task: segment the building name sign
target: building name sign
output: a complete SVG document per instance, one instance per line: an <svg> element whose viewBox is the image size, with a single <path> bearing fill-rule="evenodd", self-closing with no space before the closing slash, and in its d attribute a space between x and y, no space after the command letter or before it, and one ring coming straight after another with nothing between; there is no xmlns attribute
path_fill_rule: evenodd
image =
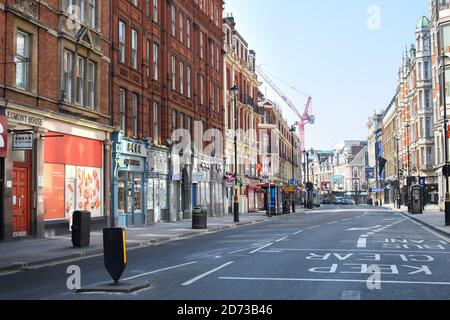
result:
<svg viewBox="0 0 450 320"><path fill-rule="evenodd" d="M44 119L13 111L6 110L6 118L12 122L28 125L38 127L43 127L44 123Z"/></svg>

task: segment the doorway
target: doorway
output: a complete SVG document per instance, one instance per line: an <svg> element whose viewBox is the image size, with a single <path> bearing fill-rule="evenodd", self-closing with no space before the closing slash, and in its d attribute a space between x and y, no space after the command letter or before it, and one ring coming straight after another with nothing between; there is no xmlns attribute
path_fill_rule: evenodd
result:
<svg viewBox="0 0 450 320"><path fill-rule="evenodd" d="M29 216L30 210L29 193L29 167L26 165L18 165L14 164L12 180L13 180L12 194L13 228L13 237L23 237L29 235Z"/></svg>

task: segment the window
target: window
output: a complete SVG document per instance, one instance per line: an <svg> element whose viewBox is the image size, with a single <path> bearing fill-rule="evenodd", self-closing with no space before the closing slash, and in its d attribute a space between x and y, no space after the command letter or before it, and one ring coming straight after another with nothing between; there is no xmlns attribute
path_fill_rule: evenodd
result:
<svg viewBox="0 0 450 320"><path fill-rule="evenodd" d="M172 131L175 131L177 128L177 113L174 109L172 112Z"/></svg>
<svg viewBox="0 0 450 320"><path fill-rule="evenodd" d="M132 107L133 125L133 136L136 137L138 136L138 118L137 120L138 112L138 94L134 93L133 92L132 99Z"/></svg>
<svg viewBox="0 0 450 320"><path fill-rule="evenodd" d="M88 107L93 110L95 109L95 94L96 80L95 82L96 74L96 64L93 62L89 61L88 64Z"/></svg>
<svg viewBox="0 0 450 320"><path fill-rule="evenodd" d="M210 19L213 20L214 20L214 7L213 0L210 0Z"/></svg>
<svg viewBox="0 0 450 320"><path fill-rule="evenodd" d="M160 0L153 0L153 20L154 22L158 22L158 1Z"/></svg>
<svg viewBox="0 0 450 320"><path fill-rule="evenodd" d="M215 44L213 43L211 43L211 67L214 68L215 58L214 59L215 51Z"/></svg>
<svg viewBox="0 0 450 320"><path fill-rule="evenodd" d="M16 37L16 52L15 59L16 71L16 87L22 88L27 90L29 86L29 70L30 52L29 54L30 48L30 36L23 32L17 30Z"/></svg>
<svg viewBox="0 0 450 320"><path fill-rule="evenodd" d="M150 18L150 0L146 0L146 12L147 18Z"/></svg>
<svg viewBox="0 0 450 320"><path fill-rule="evenodd" d="M77 56L76 74L77 80L76 84L77 88L76 93L76 97L75 101L77 105L83 106L84 85L84 58L79 56Z"/></svg>
<svg viewBox="0 0 450 320"><path fill-rule="evenodd" d="M191 24L190 19L187 19L186 30L186 44L189 49L191 46Z"/></svg>
<svg viewBox="0 0 450 320"><path fill-rule="evenodd" d="M220 107L220 89L218 85L216 88L216 95L217 103L216 101L217 111L220 112L221 112Z"/></svg>
<svg viewBox="0 0 450 320"><path fill-rule="evenodd" d="M423 92L421 89L419 92L419 98L418 96L419 102L419 108L422 109L424 104L423 103L423 95L424 97Z"/></svg>
<svg viewBox="0 0 450 320"><path fill-rule="evenodd" d="M184 18L182 13L180 13L179 18L179 39L181 43L183 43L184 33Z"/></svg>
<svg viewBox="0 0 450 320"><path fill-rule="evenodd" d="M188 130L191 134L191 141L192 139L192 119L191 117L187 117L187 128L186 126L187 132Z"/></svg>
<svg viewBox="0 0 450 320"><path fill-rule="evenodd" d="M176 37L176 12L175 7L176 6L172 5L171 10L171 28L172 36L175 37Z"/></svg>
<svg viewBox="0 0 450 320"><path fill-rule="evenodd" d="M181 95L184 95L184 66L183 62L180 62L180 92Z"/></svg>
<svg viewBox="0 0 450 320"><path fill-rule="evenodd" d="M156 43L154 43L153 50L153 78L154 80L158 80L158 73L159 75L158 68L159 63L158 61L159 49L159 45Z"/></svg>
<svg viewBox="0 0 450 320"><path fill-rule="evenodd" d="M180 116L179 122L180 120L179 124L179 128L181 129L184 129L184 114L182 113L180 113L179 118Z"/></svg>
<svg viewBox="0 0 450 320"><path fill-rule="evenodd" d="M125 63L125 36L126 30L125 23L124 23L121 21L119 21L119 62L121 63Z"/></svg>
<svg viewBox="0 0 450 320"><path fill-rule="evenodd" d="M424 62L424 80L429 80L430 66L428 61Z"/></svg>
<svg viewBox="0 0 450 320"><path fill-rule="evenodd" d="M172 90L176 90L176 61L175 57L172 56L171 59L171 74Z"/></svg>
<svg viewBox="0 0 450 320"><path fill-rule="evenodd" d="M420 62L419 61L417 70L418 72L418 80L423 80L423 74L422 63Z"/></svg>
<svg viewBox="0 0 450 320"><path fill-rule="evenodd" d="M425 127L424 118L420 118L420 135L421 139L423 137L425 137Z"/></svg>
<svg viewBox="0 0 450 320"><path fill-rule="evenodd" d="M133 0L133 5L137 7L138 5L138 1L137 0Z"/></svg>
<svg viewBox="0 0 450 320"><path fill-rule="evenodd" d="M219 26L219 8L217 5L215 13L215 22L216 26Z"/></svg>
<svg viewBox="0 0 450 320"><path fill-rule="evenodd" d="M212 111L215 111L215 85L213 84L211 84L211 99L210 97L211 103L211 107Z"/></svg>
<svg viewBox="0 0 450 320"><path fill-rule="evenodd" d="M191 68L188 66L186 70L187 86L187 97L190 98L191 98Z"/></svg>
<svg viewBox="0 0 450 320"><path fill-rule="evenodd" d="M119 92L120 96L119 98L120 112L120 129L125 132L126 130L126 92L125 90L121 88Z"/></svg>
<svg viewBox="0 0 450 320"><path fill-rule="evenodd" d="M71 103L72 101L72 54L69 50L64 50L64 93L65 91L64 100L67 102Z"/></svg>
<svg viewBox="0 0 450 320"><path fill-rule="evenodd" d="M96 0L89 0L89 21L90 25L92 28L96 28Z"/></svg>
<svg viewBox="0 0 450 320"><path fill-rule="evenodd" d="M160 143L159 142L159 137L158 118L158 105L159 104L155 103L153 105L153 142L156 144Z"/></svg>
<svg viewBox="0 0 450 320"><path fill-rule="evenodd" d="M425 120L425 133L427 138L430 137L432 137L432 130L431 117L426 117Z"/></svg>
<svg viewBox="0 0 450 320"><path fill-rule="evenodd" d="M146 74L147 78L150 77L150 46L150 42L148 39L146 42Z"/></svg>
<svg viewBox="0 0 450 320"><path fill-rule="evenodd" d="M138 61L137 53L138 47L137 49L138 43L138 34L136 30L132 29L132 58L132 67L135 69L137 69L137 59Z"/></svg>
<svg viewBox="0 0 450 320"><path fill-rule="evenodd" d="M202 75L200 75L200 103L203 107L204 103L204 76Z"/></svg>
<svg viewBox="0 0 450 320"><path fill-rule="evenodd" d="M200 58L203 59L204 57L204 38L203 33L204 32L200 31L200 40L199 38L200 44Z"/></svg>
<svg viewBox="0 0 450 320"><path fill-rule="evenodd" d="M219 57L220 59L219 52L219 48L220 47L216 46L216 69L219 70Z"/></svg>

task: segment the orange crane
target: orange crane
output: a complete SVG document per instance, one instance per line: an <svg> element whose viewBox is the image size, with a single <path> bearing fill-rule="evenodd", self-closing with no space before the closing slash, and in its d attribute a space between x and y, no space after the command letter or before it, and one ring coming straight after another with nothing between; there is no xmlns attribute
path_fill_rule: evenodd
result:
<svg viewBox="0 0 450 320"><path fill-rule="evenodd" d="M305 128L306 124L314 124L316 118L312 114L312 97L308 95L308 97L303 114L300 113L300 112L292 102L283 92L271 79L262 69L260 66L256 66L256 71L267 83L283 100L294 113L299 117L300 121L296 123L299 125L300 146L300 150L302 154L305 149ZM304 95L304 94L297 90L295 90Z"/></svg>

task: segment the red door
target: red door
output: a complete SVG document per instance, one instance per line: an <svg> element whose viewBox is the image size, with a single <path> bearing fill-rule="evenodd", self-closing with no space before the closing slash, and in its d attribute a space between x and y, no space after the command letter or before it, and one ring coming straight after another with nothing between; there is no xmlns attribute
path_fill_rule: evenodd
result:
<svg viewBox="0 0 450 320"><path fill-rule="evenodd" d="M28 235L29 217L29 202L28 167L13 167L13 189L12 187L13 195L13 236L17 237L24 236Z"/></svg>

